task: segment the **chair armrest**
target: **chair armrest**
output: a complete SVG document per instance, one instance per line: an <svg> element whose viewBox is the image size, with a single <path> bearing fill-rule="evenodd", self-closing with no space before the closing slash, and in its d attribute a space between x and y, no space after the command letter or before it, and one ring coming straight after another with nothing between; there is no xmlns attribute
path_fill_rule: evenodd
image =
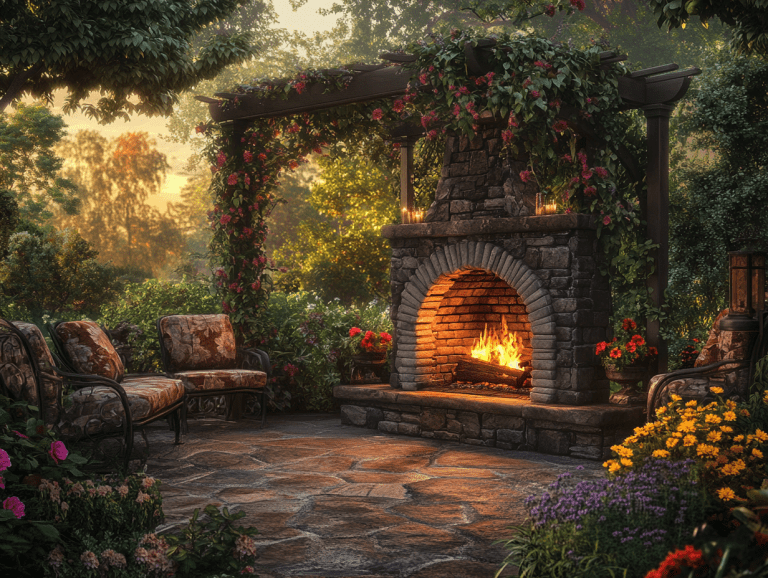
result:
<svg viewBox="0 0 768 578"><path fill-rule="evenodd" d="M661 395L664 388L674 380L688 377L692 378L699 377L707 377L724 371L729 373L734 370L738 369L742 369L750 367L750 360L722 360L714 363L702 366L677 370L664 374L657 382L652 385L648 393L647 406L647 416L650 420L655 414L655 410L659 404Z"/></svg>
<svg viewBox="0 0 768 578"><path fill-rule="evenodd" d="M242 355L243 361L243 365L251 367L254 361L258 361L262 371L266 372L267 378L271 378L272 370L268 354L263 350L252 348L250 349L238 348L237 352Z"/></svg>

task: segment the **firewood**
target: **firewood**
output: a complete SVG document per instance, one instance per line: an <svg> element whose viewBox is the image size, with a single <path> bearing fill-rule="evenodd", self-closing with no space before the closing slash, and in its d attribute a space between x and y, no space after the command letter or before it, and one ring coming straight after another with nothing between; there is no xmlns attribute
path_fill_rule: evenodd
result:
<svg viewBox="0 0 768 578"><path fill-rule="evenodd" d="M481 383L485 382L492 383L510 385L516 387L521 387L530 376L530 368L516 369L510 368L468 357L462 357L459 361L454 372L454 380L458 381L474 383Z"/></svg>

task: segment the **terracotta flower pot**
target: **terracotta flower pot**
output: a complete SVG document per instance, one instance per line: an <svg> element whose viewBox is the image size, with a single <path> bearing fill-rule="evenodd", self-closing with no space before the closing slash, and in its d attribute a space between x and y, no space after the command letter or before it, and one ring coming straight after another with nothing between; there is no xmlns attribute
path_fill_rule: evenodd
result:
<svg viewBox="0 0 768 578"><path fill-rule="evenodd" d="M383 379L383 375L387 359L387 351L381 351L379 352L363 352L352 356L352 383L365 383L367 374L371 373L376 376L379 380Z"/></svg>
<svg viewBox="0 0 768 578"><path fill-rule="evenodd" d="M607 366L605 368L606 378L617 383L624 389L631 388L637 389L638 382L643 382L641 389L645 390L647 375L649 370L647 366L631 367L626 367L620 370Z"/></svg>

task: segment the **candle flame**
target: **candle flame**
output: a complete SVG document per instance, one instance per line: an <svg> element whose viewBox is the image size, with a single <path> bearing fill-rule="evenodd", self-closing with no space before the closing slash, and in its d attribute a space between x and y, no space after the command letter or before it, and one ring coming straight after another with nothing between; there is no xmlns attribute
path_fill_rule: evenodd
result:
<svg viewBox="0 0 768 578"><path fill-rule="evenodd" d="M481 336L476 339L472 346L470 357L484 361L515 369L522 369L520 364L523 347L522 339L515 333L508 330L506 319L502 316L501 329L497 332L494 328L489 329L487 323Z"/></svg>

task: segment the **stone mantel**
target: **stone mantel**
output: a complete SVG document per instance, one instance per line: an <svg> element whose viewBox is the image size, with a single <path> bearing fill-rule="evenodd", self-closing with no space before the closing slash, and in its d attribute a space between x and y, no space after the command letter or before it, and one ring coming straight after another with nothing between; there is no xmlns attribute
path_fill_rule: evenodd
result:
<svg viewBox="0 0 768 578"><path fill-rule="evenodd" d="M504 233L557 232L572 230L589 229L593 230L597 229L597 222L594 217L584 214L564 214L518 217L431 222L427 223L389 225L382 227L381 233L382 237L389 239L436 237L467 237L475 235L483 235Z"/></svg>

